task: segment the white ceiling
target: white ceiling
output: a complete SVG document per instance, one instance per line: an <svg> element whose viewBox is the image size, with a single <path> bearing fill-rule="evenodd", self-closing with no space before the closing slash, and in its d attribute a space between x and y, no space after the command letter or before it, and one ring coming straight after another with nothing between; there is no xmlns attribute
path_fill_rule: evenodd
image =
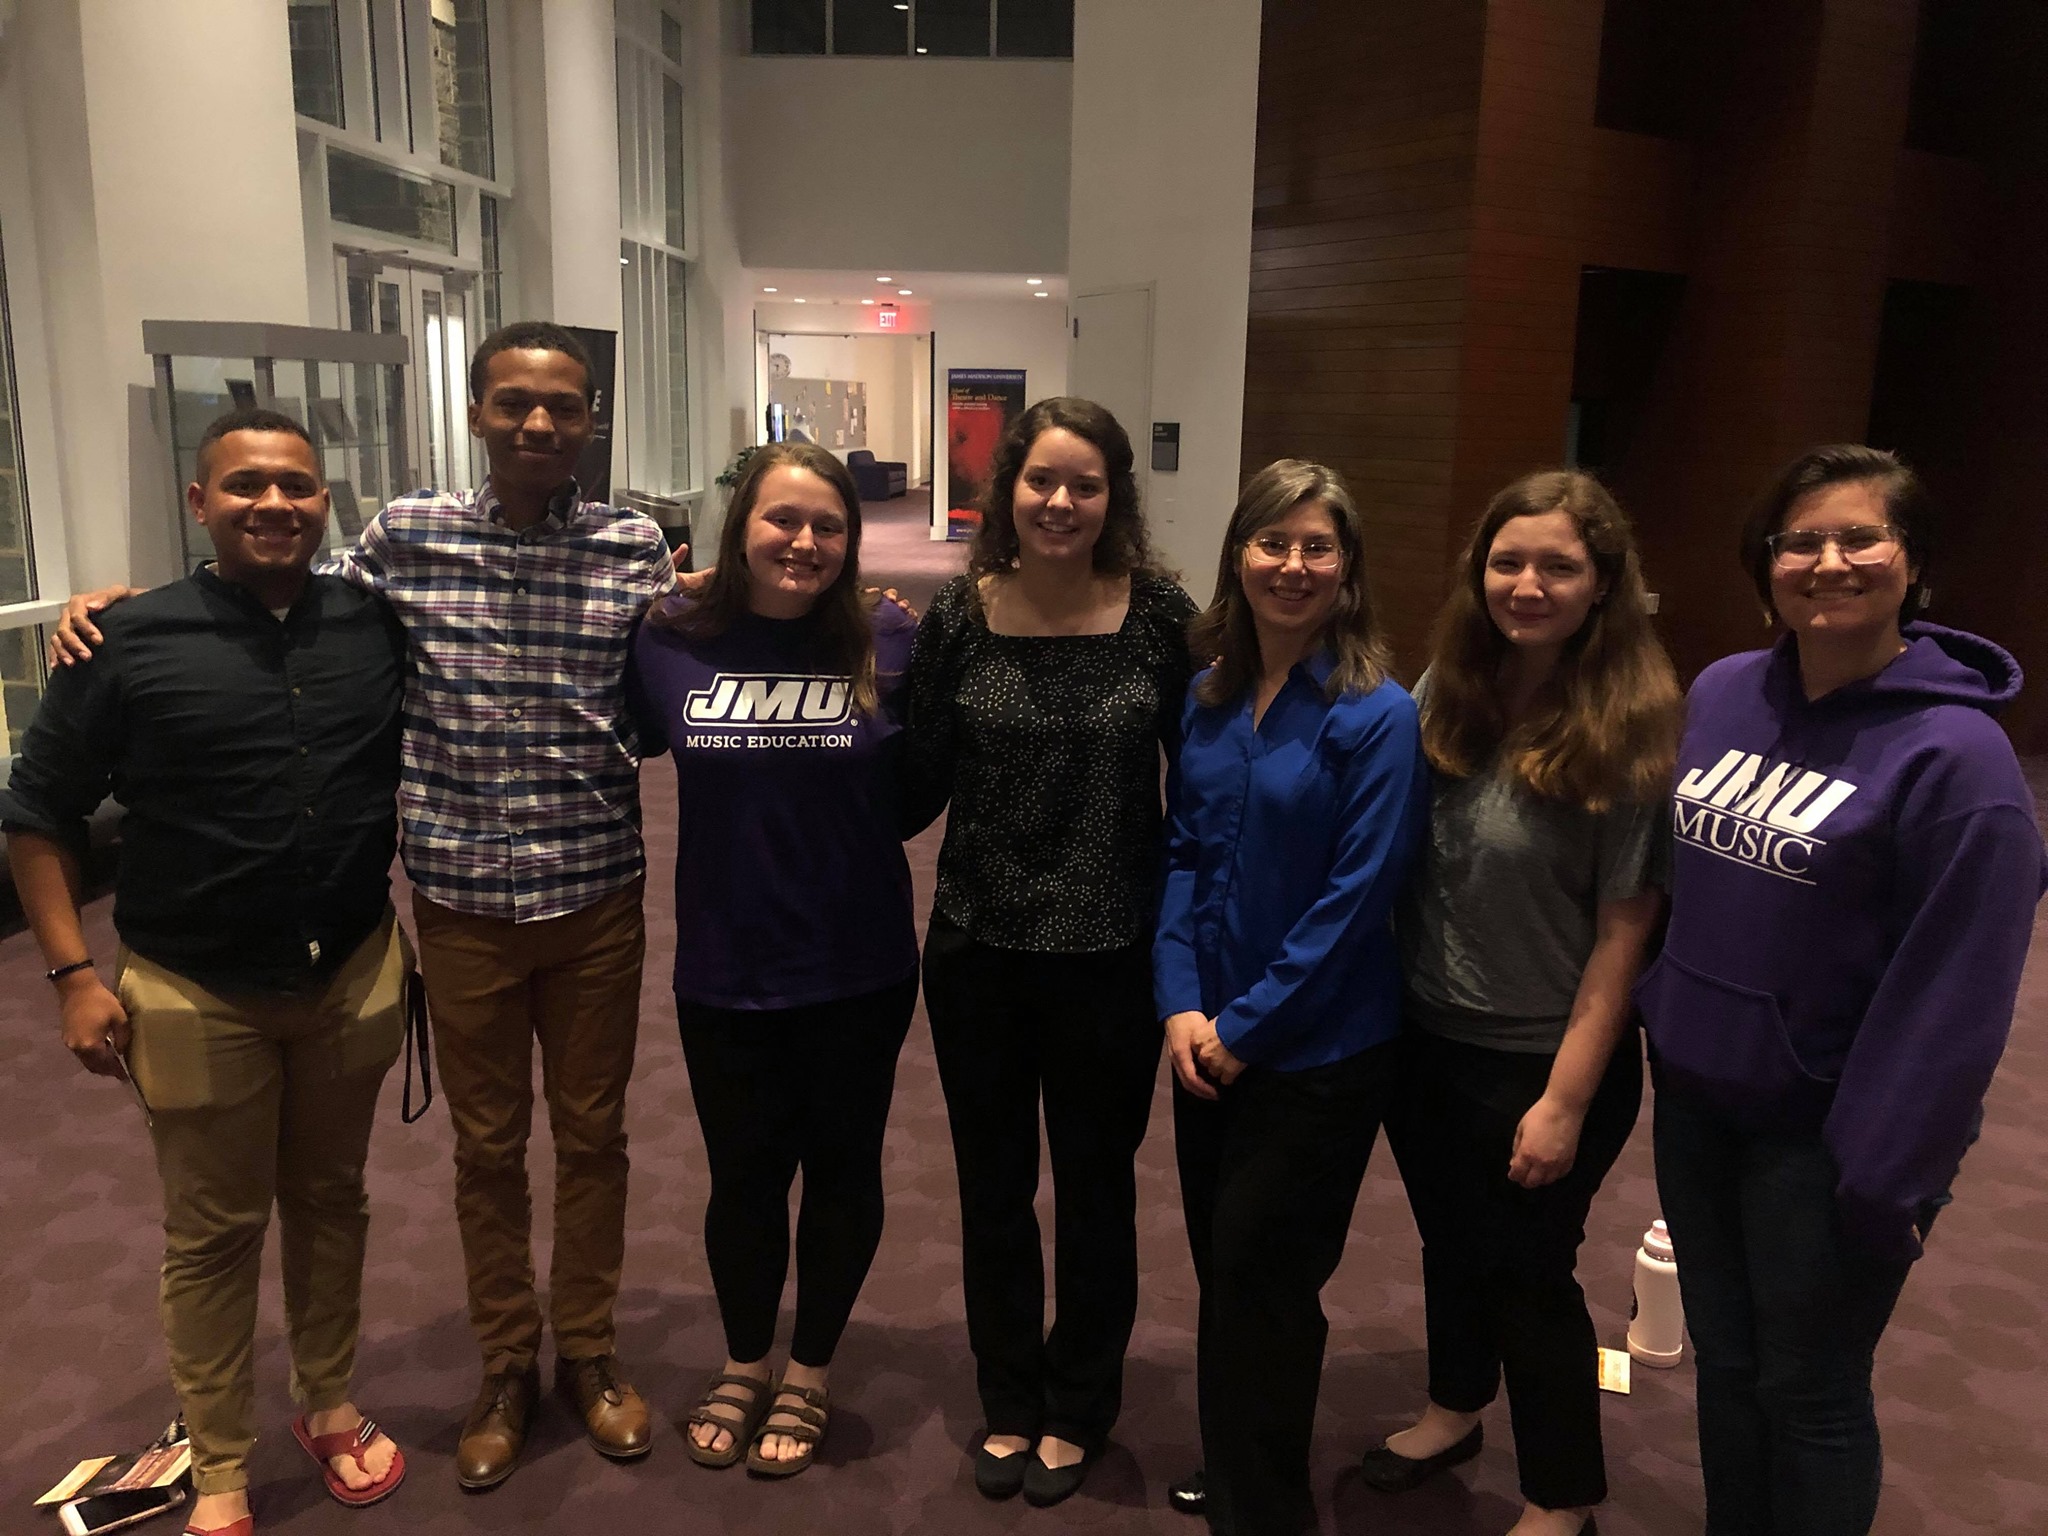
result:
<svg viewBox="0 0 2048 1536"><path fill-rule="evenodd" d="M1065 274L1050 271L1014 273L791 269L750 269L751 291L756 301L791 302L800 298L810 303L856 303L865 298L900 300L899 289L910 288L912 302L955 300L1024 300L1041 288L1057 301L1066 295ZM1037 288L1026 281L1034 276L1043 280ZM776 294L764 294L766 287L777 288ZM877 280L884 275L894 280L886 283Z"/></svg>

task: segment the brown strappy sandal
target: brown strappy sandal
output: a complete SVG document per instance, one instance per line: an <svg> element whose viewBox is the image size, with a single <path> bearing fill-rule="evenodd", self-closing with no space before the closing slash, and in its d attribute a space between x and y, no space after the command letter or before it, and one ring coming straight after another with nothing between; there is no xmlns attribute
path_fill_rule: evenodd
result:
<svg viewBox="0 0 2048 1536"><path fill-rule="evenodd" d="M750 1473L770 1477L788 1477L802 1472L812 1464L829 1422L829 1392L782 1382L776 1388L772 1398L794 1397L800 1401L793 1404L775 1400L761 1423L756 1427L745 1458ZM796 1441L803 1447L799 1455L783 1460L769 1459L761 1454L762 1443L770 1435L780 1435ZM766 1421L779 1418L797 1421L789 1424L772 1424Z"/></svg>
<svg viewBox="0 0 2048 1536"><path fill-rule="evenodd" d="M716 1469L728 1468L748 1455L757 1427L768 1412L774 1393L774 1379L723 1373L712 1376L699 1403L687 1420L686 1430L704 1424L731 1436L729 1445L721 1452L700 1445L692 1434L686 1432L683 1438L687 1454L700 1465ZM747 1395L743 1397L721 1389L731 1387L742 1388ZM716 1410L722 1408L737 1412L737 1419Z"/></svg>

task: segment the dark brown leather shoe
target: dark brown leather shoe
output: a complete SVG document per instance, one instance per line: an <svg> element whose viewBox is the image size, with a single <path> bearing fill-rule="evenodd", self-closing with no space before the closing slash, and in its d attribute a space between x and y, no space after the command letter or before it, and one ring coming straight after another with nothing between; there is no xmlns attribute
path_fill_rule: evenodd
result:
<svg viewBox="0 0 2048 1536"><path fill-rule="evenodd" d="M456 1473L461 1487L476 1492L494 1487L511 1475L522 1452L540 1388L537 1363L523 1370L488 1373L484 1378L474 1404L464 1424L456 1452Z"/></svg>
<svg viewBox="0 0 2048 1536"><path fill-rule="evenodd" d="M633 1460L651 1451L650 1413L643 1399L619 1374L615 1354L576 1359L558 1358L556 1365L556 1389L574 1405L584 1421L590 1441L600 1453L615 1460Z"/></svg>

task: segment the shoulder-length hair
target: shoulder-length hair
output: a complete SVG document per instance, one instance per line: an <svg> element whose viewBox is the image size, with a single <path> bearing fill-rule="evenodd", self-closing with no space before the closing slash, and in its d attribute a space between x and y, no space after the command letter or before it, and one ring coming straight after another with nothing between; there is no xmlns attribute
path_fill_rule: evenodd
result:
<svg viewBox="0 0 2048 1536"><path fill-rule="evenodd" d="M805 469L826 481L840 498L847 520L847 555L838 577L816 600L811 611L823 646L822 663L852 678L851 700L855 712L872 715L879 707L870 598L863 593L859 570L862 523L859 495L854 480L844 464L826 449L806 442L769 443L755 449L733 489L717 546L715 565L705 586L688 603L672 599L656 608L648 621L702 641L725 633L739 616L749 611L751 578L746 557L746 531L766 476L779 466Z"/></svg>
<svg viewBox="0 0 2048 1536"><path fill-rule="evenodd" d="M1539 795L1602 812L1617 803L1650 803L1666 793L1676 755L1683 702L1673 667L1650 622L1646 590L1630 522L1606 489L1592 476L1576 470L1546 470L1521 477L1494 496L1460 556L1456 580L1434 627L1428 691L1420 717L1424 750L1433 767L1451 776L1467 777L1500 755L1500 769ZM1508 520L1560 511L1571 517L1593 563L1600 591L1585 622L1571 639L1528 718L1510 730L1499 690L1501 667L1511 645L1490 616L1483 586L1494 540Z"/></svg>
<svg viewBox="0 0 2048 1536"><path fill-rule="evenodd" d="M1783 529L1796 503L1808 495L1840 485L1866 482L1875 488L1884 505L1888 523L1898 532L1913 578L1899 613L1900 624L1918 618L1929 602L1928 570L1935 520L1931 497L1919 476L1893 452L1858 444L1816 446L1782 469L1751 510L1741 536L1741 558L1768 616L1775 618L1770 537Z"/></svg>
<svg viewBox="0 0 2048 1536"><path fill-rule="evenodd" d="M1090 400L1065 396L1048 398L1031 406L1007 427L993 454L990 480L980 504L981 521L970 550L969 571L976 576L1009 572L1020 556L1014 517L1014 489L1033 444L1047 430L1064 429L1092 445L1103 457L1107 479L1108 507L1104 525L1092 551L1092 568L1101 575L1123 575L1156 570L1133 469L1133 450L1127 433L1107 409Z"/></svg>
<svg viewBox="0 0 2048 1536"><path fill-rule="evenodd" d="M1347 693L1368 693L1386 679L1391 657L1371 596L1364 560L1362 516L1348 487L1338 472L1315 462L1282 458L1253 475L1242 489L1225 531L1213 601L1190 625L1190 642L1197 657L1216 657L1214 666L1195 687L1199 703L1214 706L1240 697L1259 678L1260 654L1255 625L1242 580L1244 549L1258 534L1307 502L1323 505L1335 525L1343 559L1337 595L1322 640L1335 655L1335 666L1324 689L1331 700Z"/></svg>

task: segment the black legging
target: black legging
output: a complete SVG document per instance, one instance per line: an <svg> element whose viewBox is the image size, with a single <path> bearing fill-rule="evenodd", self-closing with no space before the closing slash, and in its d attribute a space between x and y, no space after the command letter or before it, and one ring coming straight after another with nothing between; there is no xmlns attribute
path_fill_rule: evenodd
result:
<svg viewBox="0 0 2048 1536"><path fill-rule="evenodd" d="M805 1175L796 1238L798 1289L791 1361L811 1368L829 1365L877 1249L884 1221L881 1155L897 1060L916 1003L916 975L878 992L785 1010L731 1010L678 1001L680 1032L712 1180L704 1227L707 1255L731 1359L747 1364L766 1358L772 1346L789 1253L788 1194L798 1168Z"/></svg>

